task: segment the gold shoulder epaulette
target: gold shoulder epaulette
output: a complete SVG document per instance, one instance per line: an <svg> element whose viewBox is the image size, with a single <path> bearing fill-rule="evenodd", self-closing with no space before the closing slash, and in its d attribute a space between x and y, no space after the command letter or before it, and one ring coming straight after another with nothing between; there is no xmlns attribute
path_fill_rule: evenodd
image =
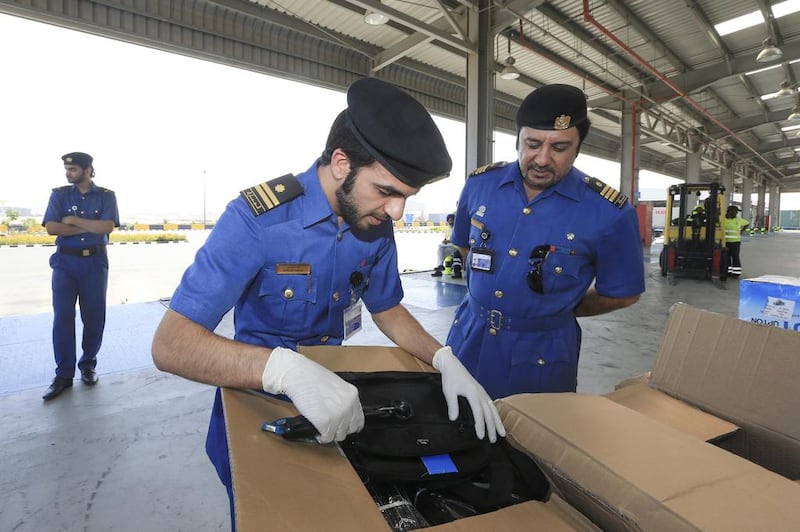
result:
<svg viewBox="0 0 800 532"><path fill-rule="evenodd" d="M617 207L622 208L628 201L628 197L624 194L620 192L596 178L588 176L584 176L583 181L591 188Z"/></svg>
<svg viewBox="0 0 800 532"><path fill-rule="evenodd" d="M52 189L53 192L60 191L64 191L72 188L72 185L66 185L62 186L56 187Z"/></svg>
<svg viewBox="0 0 800 532"><path fill-rule="evenodd" d="M240 194L246 202L255 216L263 214L281 204L288 202L302 194L305 191L299 181L291 174L285 175L246 189L241 191Z"/></svg>
<svg viewBox="0 0 800 532"><path fill-rule="evenodd" d="M478 168L474 170L470 173L468 177L470 177L484 173L490 170L501 168L507 166L508 162L498 162L490 164Z"/></svg>

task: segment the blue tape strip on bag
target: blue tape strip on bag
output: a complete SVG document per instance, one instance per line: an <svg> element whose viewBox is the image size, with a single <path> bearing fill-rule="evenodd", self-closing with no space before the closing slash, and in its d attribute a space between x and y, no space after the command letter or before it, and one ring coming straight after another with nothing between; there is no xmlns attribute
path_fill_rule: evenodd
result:
<svg viewBox="0 0 800 532"><path fill-rule="evenodd" d="M433 475L451 473L455 473L459 471L448 453L439 455L423 456L421 458L429 474Z"/></svg>

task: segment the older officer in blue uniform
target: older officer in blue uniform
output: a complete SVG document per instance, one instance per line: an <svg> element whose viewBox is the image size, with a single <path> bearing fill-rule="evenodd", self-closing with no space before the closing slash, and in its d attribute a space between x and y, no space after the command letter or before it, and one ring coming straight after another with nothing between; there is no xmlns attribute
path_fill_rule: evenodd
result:
<svg viewBox="0 0 800 532"><path fill-rule="evenodd" d="M348 107L333 122L322 156L300 175L286 175L245 190L229 205L184 276L155 335L152 350L156 367L194 380L220 386L261 389L272 394L285 393L319 432L319 442L339 441L364 427L363 413L355 387L295 351L301 345L339 344L359 327L362 302L381 331L402 348L440 370L452 420L458 413L457 395L466 396L475 416L477 436L494 440L505 433L496 410L483 388L470 376L449 347L444 347L422 328L401 304L403 295L391 220L401 219L406 200L428 182L447 176L452 164L441 135L425 108L399 88L372 77L353 82L347 93ZM230 495L232 519L234 515L230 468L222 407L218 390L207 441L207 451ZM212 332L230 307L235 307L235 339L230 341Z"/></svg>
<svg viewBox="0 0 800 532"><path fill-rule="evenodd" d="M576 317L606 313L635 303L644 289L643 255L636 213L625 196L572 166L590 126L585 97L581 90L567 85L548 85L531 92L522 103L516 116L518 159L515 163L499 163L478 170L468 179L460 197L451 241L468 257L468 293L458 308L447 341L464 365L494 398L525 392L568 392L576 390L581 331Z"/></svg>
<svg viewBox="0 0 800 532"><path fill-rule="evenodd" d="M98 380L96 372L97 357L102 341L105 323L108 264L106 249L109 234L120 224L115 192L93 184L94 170L92 155L80 152L74 152L61 156L69 184L52 190L42 224L50 235L56 235L57 250L51 257L54 320L53 329L53 343L56 366L56 376L43 398L46 402L56 397L73 384L76 362L75 306L78 301L83 326L82 355L76 364L81 372L81 380L87 385L95 385Z"/></svg>

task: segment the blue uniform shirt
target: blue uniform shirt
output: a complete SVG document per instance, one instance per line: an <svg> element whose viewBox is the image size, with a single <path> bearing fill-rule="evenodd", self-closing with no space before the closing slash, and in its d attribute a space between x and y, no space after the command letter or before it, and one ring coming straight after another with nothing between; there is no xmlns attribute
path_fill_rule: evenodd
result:
<svg viewBox="0 0 800 532"><path fill-rule="evenodd" d="M76 185L72 184L53 189L48 204L42 223L43 227L49 221L59 222L66 216L73 216L93 220L113 220L115 228L120 226L116 197L113 191L98 186L93 183L86 194L82 194ZM78 248L108 244L108 234L86 233L70 236L57 236L56 245L74 248Z"/></svg>
<svg viewBox="0 0 800 532"><path fill-rule="evenodd" d="M518 164L514 162L471 177L467 181L460 197L451 239L455 245L471 249L466 261L468 272L468 293L457 310L447 341L464 364L493 398L519 393L575 391L577 384L577 372L581 333L573 311L594 281L599 295L614 297L630 297L644 292L643 254L635 209L627 202L620 208L591 188L584 180L587 176L574 168L559 182L528 201L522 182ZM543 263L543 293L534 292L528 285L527 276L532 267L529 258L534 247L548 245L550 250ZM476 255L474 248L481 248L492 257L492 272L481 271L470 266Z"/></svg>
<svg viewBox="0 0 800 532"><path fill-rule="evenodd" d="M235 340L271 348L280 346L295 349L299 345L340 344L343 339L343 313L350 304L361 298L369 311L375 313L388 310L401 302L403 291L397 268L397 256L391 223L384 224L367 233L354 231L345 223L340 227L317 178L316 165L297 177L305 191L302 195L259 216L255 216L241 197L230 202L216 226L184 275L172 299L170 308L210 330L214 329L228 310L235 306ZM351 279L360 279L357 287Z"/></svg>
<svg viewBox="0 0 800 532"><path fill-rule="evenodd" d="M352 230L345 222L340 226L321 187L315 165L297 178L304 189L303 194L256 217L241 197L230 202L216 226L184 275L171 300L171 309L210 330L214 329L228 310L234 306L235 340L271 348L279 346L294 349L299 345L341 344L344 332L343 313L349 305L361 298L369 312L376 313L388 310L401 302L403 293L397 267L397 254L392 225L386 223L366 233ZM231 481L223 412L218 390L207 440L207 451L230 495Z"/></svg>

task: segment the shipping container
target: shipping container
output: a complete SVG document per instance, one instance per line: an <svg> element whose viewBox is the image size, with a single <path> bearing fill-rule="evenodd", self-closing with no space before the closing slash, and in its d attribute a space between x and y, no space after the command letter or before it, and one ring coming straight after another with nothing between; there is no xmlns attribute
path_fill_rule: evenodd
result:
<svg viewBox="0 0 800 532"><path fill-rule="evenodd" d="M790 210L786 211L780 211L780 227L787 229L800 229L800 210Z"/></svg>

